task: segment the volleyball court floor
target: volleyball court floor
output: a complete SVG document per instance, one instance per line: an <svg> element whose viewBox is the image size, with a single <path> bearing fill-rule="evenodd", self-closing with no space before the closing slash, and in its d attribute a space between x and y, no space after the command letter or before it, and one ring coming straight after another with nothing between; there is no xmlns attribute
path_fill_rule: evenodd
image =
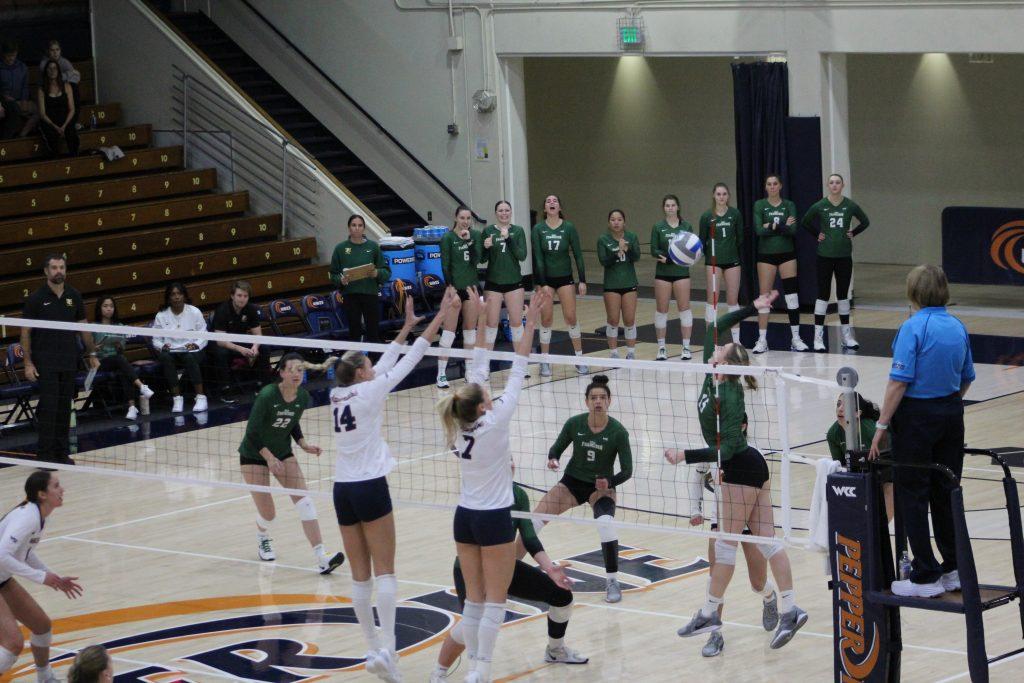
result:
<svg viewBox="0 0 1024 683"><path fill-rule="evenodd" d="M347 565L328 578L317 575L294 509L285 496L277 496L278 517L273 532L277 562L260 562L256 556L252 502L245 491L78 472L60 472L66 491L65 505L48 520L39 555L60 574L79 576L86 593L76 602L36 585L28 587L54 620L54 655L101 641L113 649L119 681L211 681L241 679L261 681L375 680L360 667L364 646L349 609L351 583ZM704 680L832 680L832 615L823 554L790 549L798 604L810 613L810 621L792 642L780 650L768 649L769 636L760 626L760 599L750 591L742 558L725 599L725 653L712 660L699 656L703 638L681 639L674 633L705 600L707 539L673 531L621 530L620 574L625 590L621 604L606 605L598 535L593 527L561 522L547 526L541 537L551 557L571 562L579 583L566 643L590 657L583 666L545 665L546 629L540 609L512 601L495 653L494 680L607 681L627 680L674 681L696 676ZM401 666L406 681L427 681L444 635L457 618L450 577L454 555L450 511L401 506L396 510ZM903 609L903 681L967 680L964 621L956 615ZM1017 443L1024 404L1022 367L979 363L966 417L968 445L979 447L1009 446ZM966 462L964 488L979 578L991 584L1013 580L998 471L982 458ZM770 353L753 362L784 367L808 376L831 379L844 364L857 368L864 394L880 399L888 369L888 356ZM834 419L835 391L821 385L793 384L789 439L796 452L825 455L824 433ZM233 466L241 425L228 425L152 440L160 451L200 449L210 468ZM989 655L1020 647L1020 620L1015 606L986 613L986 637ZM558 370L553 383L530 377L523 397L543 403L545 392L582 402L582 380ZM792 466L793 526L804 527L813 478L811 466ZM12 506L19 498L26 467L0 470L0 497ZM430 416L438 391L422 386L392 397ZM327 546L340 549L340 539L328 499L316 499ZM992 668L992 681L1024 679L1024 659L1009 659ZM636 448L637 467L662 468L660 448ZM24 653L7 680L35 680L30 657ZM329 476L330 468L303 455L306 472ZM640 433L633 426L633 443L661 443L661 435ZM306 412L303 427L328 418L323 407ZM398 454L400 478L421 465ZM632 502L624 492L619 505L648 505L636 491ZM532 483L551 487L560 475L553 473ZM628 370L610 372L613 391ZM639 356L653 358L654 345L642 344ZM105 456L100 451L79 456L96 462ZM548 444L556 435L540 432L537 439ZM61 661L57 673L65 678L67 660ZM311 482L311 488L326 490L327 482ZM578 383L568 390L557 382Z"/></svg>

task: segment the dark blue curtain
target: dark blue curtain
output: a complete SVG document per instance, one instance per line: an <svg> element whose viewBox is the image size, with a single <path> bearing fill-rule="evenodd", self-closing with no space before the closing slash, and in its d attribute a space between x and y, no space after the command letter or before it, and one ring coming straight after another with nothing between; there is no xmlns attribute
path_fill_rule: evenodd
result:
<svg viewBox="0 0 1024 683"><path fill-rule="evenodd" d="M789 178L782 194L795 202L798 213L802 216L813 204L822 198L822 175L820 117L789 117L786 122L786 133L789 169ZM812 309L817 291L815 270L817 242L807 231L797 230L796 249L798 264L801 308Z"/></svg>
<svg viewBox="0 0 1024 683"><path fill-rule="evenodd" d="M768 172L781 174L784 187L783 195L787 196L786 188L789 184L788 160L786 140L786 120L788 116L788 69L785 63L756 62L732 64L734 100L735 140L737 174L734 198L747 228L742 251L743 281L740 300L749 301L758 294L756 267L756 238L753 233L752 208L755 201L764 196L763 183Z"/></svg>

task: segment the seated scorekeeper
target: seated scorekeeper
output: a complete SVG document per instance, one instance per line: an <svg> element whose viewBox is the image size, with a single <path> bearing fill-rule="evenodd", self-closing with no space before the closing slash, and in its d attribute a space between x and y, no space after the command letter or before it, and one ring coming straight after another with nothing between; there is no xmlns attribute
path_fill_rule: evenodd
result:
<svg viewBox="0 0 1024 683"><path fill-rule="evenodd" d="M216 379L221 400L227 402L233 402L230 378L231 369L236 359L242 359L245 363L243 371L261 384L266 381L269 375L269 351L258 343L251 344L228 341L217 341L213 346L213 362ZM255 305L249 302L251 295L251 285L246 281L240 280L233 283L230 299L220 304L215 311L212 324L213 331L223 333L262 336L259 313Z"/></svg>

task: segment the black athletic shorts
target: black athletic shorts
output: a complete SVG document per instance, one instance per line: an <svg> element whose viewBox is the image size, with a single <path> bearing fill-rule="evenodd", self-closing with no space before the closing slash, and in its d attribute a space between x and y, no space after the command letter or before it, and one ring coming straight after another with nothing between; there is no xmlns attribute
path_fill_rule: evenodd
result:
<svg viewBox="0 0 1024 683"><path fill-rule="evenodd" d="M266 460L263 457L259 456L255 458L250 458L240 453L240 465L256 465L265 467L269 467ZM278 459L282 461L293 458L293 453L289 452L288 454L279 457Z"/></svg>
<svg viewBox="0 0 1024 683"><path fill-rule="evenodd" d="M670 284L680 280L686 280L690 279L690 275L662 275L657 277L656 275L655 280L670 283Z"/></svg>
<svg viewBox="0 0 1024 683"><path fill-rule="evenodd" d="M469 298L469 294L468 289L455 289L461 301L466 302Z"/></svg>
<svg viewBox="0 0 1024 683"><path fill-rule="evenodd" d="M738 267L741 265L739 262L730 262L726 263L720 263L714 266L723 270L723 271ZM710 262L705 264L710 267L711 266Z"/></svg>
<svg viewBox="0 0 1024 683"><path fill-rule="evenodd" d="M722 464L723 476L721 480L725 483L761 488L770 478L768 466L762 454L756 448L749 446L746 450L736 454Z"/></svg>
<svg viewBox="0 0 1024 683"><path fill-rule="evenodd" d="M486 281L484 290L503 294L515 291L519 289L523 289L523 285L521 281L513 284L497 284L490 281Z"/></svg>
<svg viewBox="0 0 1024 683"><path fill-rule="evenodd" d="M382 476L374 479L355 482L335 482L333 490L334 506L339 526L347 526L374 521L391 513L393 508L388 485L386 478Z"/></svg>
<svg viewBox="0 0 1024 683"><path fill-rule="evenodd" d="M575 284L575 283L571 275L569 276L553 277L546 279L545 286L551 287L556 290L562 287Z"/></svg>
<svg viewBox="0 0 1024 683"><path fill-rule="evenodd" d="M710 525L710 531L716 531L720 528L718 522L715 522ZM745 526L742 532L741 531L742 535L752 535L751 529Z"/></svg>
<svg viewBox="0 0 1024 683"><path fill-rule="evenodd" d="M532 602L544 603L551 606L562 607L567 606L572 603L573 597L572 592L560 587L542 570L521 560L516 560L514 573L508 588L508 594L510 598ZM460 567L457 562L453 569L454 585L459 602L460 608L464 608L466 593L465 581Z"/></svg>
<svg viewBox="0 0 1024 683"><path fill-rule="evenodd" d="M629 293L635 293L639 290L637 286L634 286L626 288L606 288L602 291L605 293L612 293L622 295Z"/></svg>
<svg viewBox="0 0 1024 683"><path fill-rule="evenodd" d="M597 490L594 482L586 482L568 474L564 474L559 483L563 484L571 493L579 506L590 501L591 496ZM608 491L615 491L614 487L609 487Z"/></svg>
<svg viewBox="0 0 1024 683"><path fill-rule="evenodd" d="M511 542L515 540L515 530L510 512L512 507L487 510L476 510L458 506L455 513L453 524L454 540L458 543L471 544L481 546L492 546Z"/></svg>
<svg viewBox="0 0 1024 683"><path fill-rule="evenodd" d="M0 589L1 589L9 583L14 577L11 577L1 582L0 583Z"/></svg>
<svg viewBox="0 0 1024 683"><path fill-rule="evenodd" d="M796 259L795 252L789 252L770 254L759 254L757 258L757 262L770 264L776 266Z"/></svg>

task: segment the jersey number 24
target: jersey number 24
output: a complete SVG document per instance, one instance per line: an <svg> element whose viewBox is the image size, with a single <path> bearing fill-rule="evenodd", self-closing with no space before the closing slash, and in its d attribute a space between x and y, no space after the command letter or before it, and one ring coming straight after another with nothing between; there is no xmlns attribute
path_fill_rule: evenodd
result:
<svg viewBox="0 0 1024 683"><path fill-rule="evenodd" d="M343 427L345 432L356 430L356 421L352 413L350 406L346 405L339 413L339 408L334 408L333 412L335 420L335 432L341 432Z"/></svg>

